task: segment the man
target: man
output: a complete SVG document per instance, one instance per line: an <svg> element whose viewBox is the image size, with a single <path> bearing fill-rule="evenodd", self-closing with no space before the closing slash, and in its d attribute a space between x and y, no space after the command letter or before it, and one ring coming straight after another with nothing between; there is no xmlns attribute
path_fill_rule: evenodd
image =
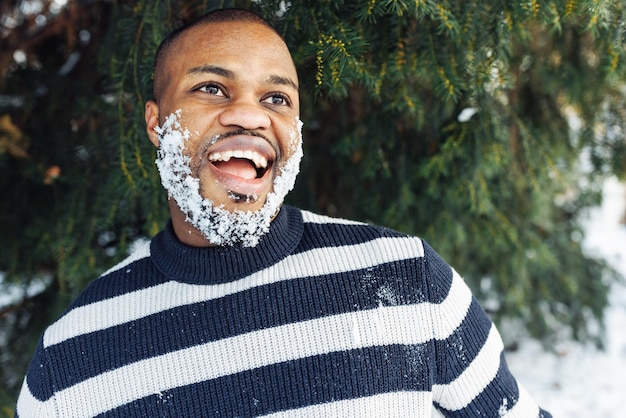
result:
<svg viewBox="0 0 626 418"><path fill-rule="evenodd" d="M293 187L302 153L297 72L285 43L267 23L250 12L232 9L214 12L170 35L156 53L153 100L144 108L148 137L158 149L157 164L170 201L171 221L149 244L93 282L59 319L44 332L25 380L16 411L20 417L131 416L220 416L360 417L367 416L430 417L433 413L453 417L547 417L509 373L498 333L459 276L422 240L378 227L320 216L281 204L286 193Z"/></svg>

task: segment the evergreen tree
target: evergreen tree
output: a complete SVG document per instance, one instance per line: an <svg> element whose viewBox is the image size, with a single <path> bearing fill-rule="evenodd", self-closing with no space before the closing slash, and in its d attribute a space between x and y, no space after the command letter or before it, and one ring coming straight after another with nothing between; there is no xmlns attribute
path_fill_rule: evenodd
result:
<svg viewBox="0 0 626 418"><path fill-rule="evenodd" d="M585 210L599 203L601 181L610 173L626 178L626 155L624 101L624 1L599 0L523 1L419 1L365 0L343 1L135 1L123 2L70 3L56 11L53 2L41 1L45 10L29 15L14 2L2 6L0 126L0 233L3 238L0 266L6 281L27 284L36 278L50 284L42 299L66 302L102 271L126 255L133 241L150 237L161 228L169 212L154 164L155 150L144 135L143 105L151 96L152 57L165 33L215 7L234 6L254 9L273 22L289 44L300 73L305 150L302 172L289 202L319 212L377 223L424 237L460 272L498 323L511 318L522 321L532 336L546 340L564 328L574 339L602 341L599 329L613 274L603 261L583 252L581 222ZM30 323L41 302L25 298L22 307L1 308L11 324ZM11 352L30 354L30 349L11 347Z"/></svg>

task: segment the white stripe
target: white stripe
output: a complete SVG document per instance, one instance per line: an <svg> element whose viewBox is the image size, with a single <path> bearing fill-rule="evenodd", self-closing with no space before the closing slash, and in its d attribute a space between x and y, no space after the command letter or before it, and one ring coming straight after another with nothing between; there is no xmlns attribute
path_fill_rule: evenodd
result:
<svg viewBox="0 0 626 418"><path fill-rule="evenodd" d="M454 381L446 385L433 385L433 389L434 399L444 408L450 410L459 410L464 408L480 394L484 389L495 377L498 371L500 364L500 358L503 348L503 343L493 323L485 343L474 360L471 363Z"/></svg>
<svg viewBox="0 0 626 418"><path fill-rule="evenodd" d="M393 344L420 344L432 339L432 331L418 324L429 323L431 304L423 304L386 307L326 317L257 331L145 359L93 377L57 393L58 405L81 405L89 409L84 412L95 415L135 400L173 388L217 378L239 372L295 359L370 346L381 346ZM447 326L447 333L451 335L465 316L459 313L456 323ZM353 337L353 324L360 326L358 344ZM465 307L448 306L444 309L466 311ZM93 396L104 393L108 396ZM65 410L61 416L67 416Z"/></svg>
<svg viewBox="0 0 626 418"><path fill-rule="evenodd" d="M20 418L39 417L57 417L55 401L54 397L42 402L33 396L28 386L26 378L24 380L16 407L16 412Z"/></svg>
<svg viewBox="0 0 626 418"><path fill-rule="evenodd" d="M508 412L504 417L509 418L516 418L539 417L539 407L524 388L518 381L519 398L515 405Z"/></svg>
<svg viewBox="0 0 626 418"><path fill-rule="evenodd" d="M447 331L449 324L456 324L458 315L462 313L464 318L469 310L473 295L465 282L459 274L452 268L452 282L450 290L443 303L436 306L437 311L433 319L435 338L441 340L446 339L449 335Z"/></svg>
<svg viewBox="0 0 626 418"><path fill-rule="evenodd" d="M365 223L356 221L339 218L334 218L327 216L314 213L308 211L302 210L303 222L307 223L328 224L333 224L356 225L366 225Z"/></svg>
<svg viewBox="0 0 626 418"><path fill-rule="evenodd" d="M374 395L367 397L338 401L317 405L313 405L301 408L265 415L268 418L310 418L327 417L360 418L374 417L378 418L387 417L404 418L408 417L419 418L431 418L432 404L432 394L428 392L394 392Z"/></svg>
<svg viewBox="0 0 626 418"><path fill-rule="evenodd" d="M387 262L423 256L423 249L421 240L413 238L383 238L353 246L319 248L297 255L293 255L270 267L254 274L236 281L217 285L192 285L175 282L169 282L149 288L143 289L75 308L49 327L44 335L44 347L48 347L74 337L132 321L153 314L180 306L215 299L263 285L307 276L328 274L366 268ZM323 264L318 260L327 260Z"/></svg>

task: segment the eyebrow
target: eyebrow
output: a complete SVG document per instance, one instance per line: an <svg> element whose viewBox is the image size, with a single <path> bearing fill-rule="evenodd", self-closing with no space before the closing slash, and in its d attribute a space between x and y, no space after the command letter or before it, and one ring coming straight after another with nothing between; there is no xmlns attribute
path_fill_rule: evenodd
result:
<svg viewBox="0 0 626 418"><path fill-rule="evenodd" d="M194 67L188 70L187 74L198 74L209 73L214 74L225 77L225 78L234 79L236 75L232 71L225 69L221 67L210 65L201 65L203 66Z"/></svg>
<svg viewBox="0 0 626 418"><path fill-rule="evenodd" d="M203 65L201 66L193 67L188 70L187 74L191 75L196 74L204 74L206 73L218 75L230 79L236 79L235 74L233 71L226 69L222 67L211 65ZM277 75L271 75L266 79L270 84L279 85L285 85L290 87L298 91L299 89L298 85L290 78Z"/></svg>
<svg viewBox="0 0 626 418"><path fill-rule="evenodd" d="M297 91L299 90L298 86L291 78L274 75L268 77L268 81L272 84L282 85L286 85L291 87Z"/></svg>

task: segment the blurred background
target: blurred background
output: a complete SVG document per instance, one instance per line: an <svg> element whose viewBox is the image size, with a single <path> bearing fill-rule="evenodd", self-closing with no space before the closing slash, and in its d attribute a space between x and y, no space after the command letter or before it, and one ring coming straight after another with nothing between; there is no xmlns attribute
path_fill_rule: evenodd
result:
<svg viewBox="0 0 626 418"><path fill-rule="evenodd" d="M288 202L321 213L376 223L423 237L462 274L500 328L510 352L530 337L548 352L557 340L604 346L604 314L620 274L601 257L584 250L585 215L600 204L606 178L626 178L626 51L626 0L499 1L495 0L401 1L378 0L328 1L226 1L2 0L0 12L0 416L10 416L35 344L43 329L92 280L131 252L134 245L150 238L163 226L169 212L154 162L155 150L144 135L143 103L151 97L152 58L161 39L174 28L218 7L240 7L255 10L273 23L289 45L299 71L305 155L300 176Z"/></svg>

